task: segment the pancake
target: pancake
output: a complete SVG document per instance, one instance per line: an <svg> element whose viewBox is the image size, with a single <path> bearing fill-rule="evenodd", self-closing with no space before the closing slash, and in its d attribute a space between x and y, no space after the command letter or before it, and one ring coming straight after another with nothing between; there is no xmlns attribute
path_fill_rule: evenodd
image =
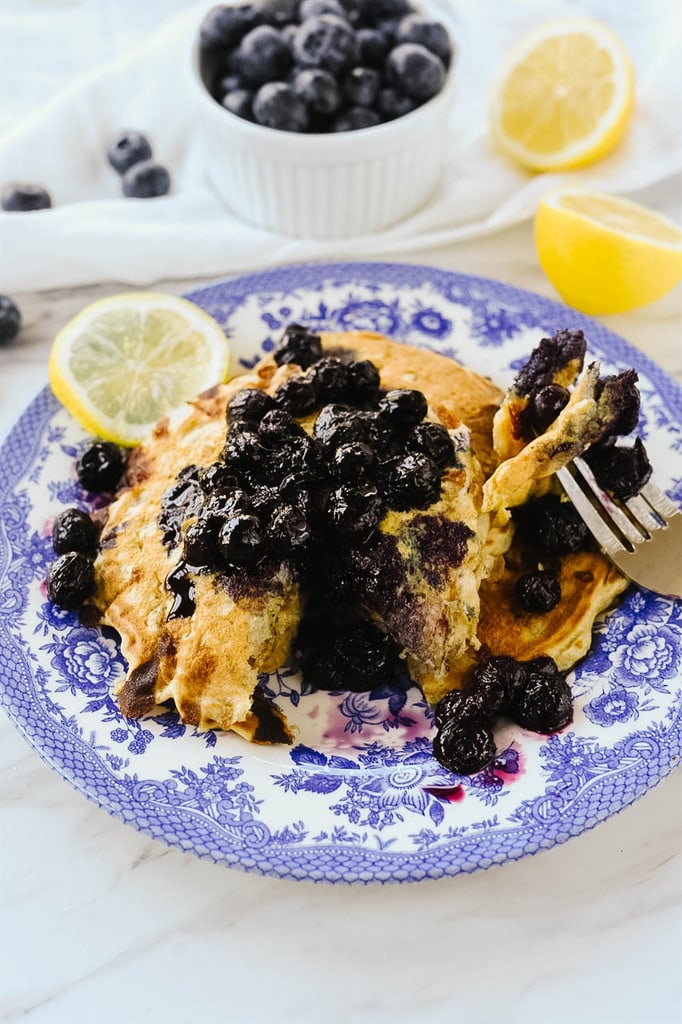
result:
<svg viewBox="0 0 682 1024"><path fill-rule="evenodd" d="M273 671L286 660L301 616L301 589L284 567L257 590L234 591L215 575L190 574L185 584L194 588L194 610L190 616L168 618L174 602L166 581L180 560L178 546L167 548L158 524L164 494L186 466L208 465L217 459L225 441L225 409L229 397L247 385L264 388L274 380L283 379L289 371L274 372L269 368L217 388L194 403L191 412L175 429L161 422L150 439L134 451L128 471L129 485L110 506L95 566L95 603L102 614L102 621L117 629L130 674L115 692L124 715L136 718L172 698L183 721L203 729L231 727L245 721L244 731L255 735L256 725L249 717L259 673Z"/></svg>
<svg viewBox="0 0 682 1024"><path fill-rule="evenodd" d="M508 445L509 457L500 461L501 449L496 450L494 421L499 443L514 400L486 379L446 357L363 332L322 334L323 354L373 362L380 372L382 388L418 388L428 402L427 419L446 426L456 447L456 464L443 474L440 498L425 509L386 512L370 541L346 555L342 568L353 581L358 611L395 640L413 677L431 703L462 683L482 644L494 653L511 653L523 660L542 652L567 668L588 649L593 621L626 585L600 554L586 553L566 559L561 568L563 599L548 616L520 615L513 601L513 583L521 570L509 508L519 502L569 458L572 447L594 434L605 401L597 392L598 371L590 367L550 431L527 443ZM182 562L182 530L197 517L192 496L197 470L217 462L225 443L227 402L239 390L252 386L270 394L300 367L279 366L268 356L251 372L198 397L178 424L162 422L130 458L126 484L109 509L95 566L96 604L103 622L117 629L130 672L115 691L122 713L136 718L172 700L182 720L201 729L232 729L254 742L288 742L292 737L282 713L264 701L258 685L259 674L272 672L287 660L306 605L305 586L286 561L248 575L193 569ZM178 522L167 524L169 495L182 494ZM309 434L313 431L317 413L298 420ZM567 381L573 365L559 378Z"/></svg>

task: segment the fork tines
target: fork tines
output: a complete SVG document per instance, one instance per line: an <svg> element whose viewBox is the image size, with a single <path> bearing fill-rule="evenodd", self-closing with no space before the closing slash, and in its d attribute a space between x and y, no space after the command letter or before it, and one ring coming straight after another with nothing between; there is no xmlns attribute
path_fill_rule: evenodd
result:
<svg viewBox="0 0 682 1024"><path fill-rule="evenodd" d="M601 546L611 555L626 551L633 552L636 546L649 539L655 530L664 528L668 523L668 518L677 513L677 508L651 479L641 488L638 494L624 502L617 502L607 494L584 459L576 458L557 474L566 493Z"/></svg>
<svg viewBox="0 0 682 1024"><path fill-rule="evenodd" d="M624 573L635 581L657 592L674 596L680 596L680 565L682 561L682 513L651 479L631 498L621 502L616 500L600 486L588 464L581 458L577 458L557 472L557 476L567 495L588 528L605 552Z"/></svg>

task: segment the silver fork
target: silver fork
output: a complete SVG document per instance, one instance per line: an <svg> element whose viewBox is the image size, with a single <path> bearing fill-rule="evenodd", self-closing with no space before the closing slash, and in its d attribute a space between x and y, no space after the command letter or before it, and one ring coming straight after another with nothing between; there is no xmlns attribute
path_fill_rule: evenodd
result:
<svg viewBox="0 0 682 1024"><path fill-rule="evenodd" d="M556 474L564 490L588 528L609 558L629 579L657 593L676 598L682 597L682 512L650 479L635 496L624 502L617 501L600 486L588 464L579 456Z"/></svg>

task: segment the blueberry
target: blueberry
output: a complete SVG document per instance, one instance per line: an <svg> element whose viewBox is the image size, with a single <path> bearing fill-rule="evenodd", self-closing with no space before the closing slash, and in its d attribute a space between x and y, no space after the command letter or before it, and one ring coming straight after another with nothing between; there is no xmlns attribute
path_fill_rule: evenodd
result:
<svg viewBox="0 0 682 1024"><path fill-rule="evenodd" d="M547 571L533 571L521 575L515 583L515 596L522 610L529 613L537 613L544 614L555 608L561 600L561 588L559 580L555 573Z"/></svg>
<svg viewBox="0 0 682 1024"><path fill-rule="evenodd" d="M267 23L281 28L296 20L297 11L299 0L259 0L258 7L262 17Z"/></svg>
<svg viewBox="0 0 682 1024"><path fill-rule="evenodd" d="M411 6L409 0L371 0L370 6L373 17L378 21L388 19L400 18L411 11Z"/></svg>
<svg viewBox="0 0 682 1024"><path fill-rule="evenodd" d="M239 514L227 520L221 528L218 537L218 543L221 555L228 565L236 567L251 567L261 560L265 553L265 538L261 525L255 516L243 514Z"/></svg>
<svg viewBox="0 0 682 1024"><path fill-rule="evenodd" d="M287 558L302 552L311 545L312 533L303 511L288 504L283 504L276 508L271 517L268 528L272 546L275 552Z"/></svg>
<svg viewBox="0 0 682 1024"><path fill-rule="evenodd" d="M295 417L302 417L312 412L318 405L317 389L312 378L303 376L294 376L282 383L277 389L274 397L277 405Z"/></svg>
<svg viewBox="0 0 682 1024"><path fill-rule="evenodd" d="M316 419L313 429L314 437L330 448L333 449L348 441L364 440L366 432L363 425L352 409L345 405L333 404L327 404L322 409Z"/></svg>
<svg viewBox="0 0 682 1024"><path fill-rule="evenodd" d="M373 127L380 124L381 120L378 114L373 110L369 108L359 106L355 106L341 114L334 120L332 127L333 132L340 132L353 131Z"/></svg>
<svg viewBox="0 0 682 1024"><path fill-rule="evenodd" d="M306 435L303 429L289 412L277 408L266 413L261 421L259 429L259 437L268 448L272 448L292 439L302 442Z"/></svg>
<svg viewBox="0 0 682 1024"><path fill-rule="evenodd" d="M0 345L5 345L10 343L18 336L21 326L21 315L19 309L14 301L8 296L0 294Z"/></svg>
<svg viewBox="0 0 682 1024"><path fill-rule="evenodd" d="M30 183L17 183L6 188L2 195L2 209L6 211L19 212L28 212L51 208L52 202L50 195L43 187Z"/></svg>
<svg viewBox="0 0 682 1024"><path fill-rule="evenodd" d="M301 0L299 11L299 20L302 22L310 18L316 17L323 14L332 14L347 19L348 15L346 11L338 0Z"/></svg>
<svg viewBox="0 0 682 1024"><path fill-rule="evenodd" d="M220 556L218 545L218 535L221 521L214 515L200 518L197 522L190 525L185 531L183 541L183 558L190 565L198 567L204 566L209 567L215 565Z"/></svg>
<svg viewBox="0 0 682 1024"><path fill-rule="evenodd" d="M504 694L501 710L504 710L514 699L516 694L521 686L525 685L527 674L527 667L529 663L520 662L509 656L504 655L489 656L488 659L474 669L474 677L476 684L486 686L497 684L502 687ZM552 662L555 672L557 666Z"/></svg>
<svg viewBox="0 0 682 1024"><path fill-rule="evenodd" d="M341 102L341 97L339 88L335 78L325 70L314 68L296 71L292 81L292 86L311 111L320 114L333 114L339 109Z"/></svg>
<svg viewBox="0 0 682 1024"><path fill-rule="evenodd" d="M340 73L355 62L356 50L355 34L347 19L331 14L324 14L317 17L310 18L303 22L294 38L293 51L296 61L303 67L322 67L334 74Z"/></svg>
<svg viewBox="0 0 682 1024"><path fill-rule="evenodd" d="M259 436L255 429L236 429L236 427L229 431L227 439L222 452L222 458L230 472L249 475L257 473L262 464L265 453L260 443Z"/></svg>
<svg viewBox="0 0 682 1024"><path fill-rule="evenodd" d="M447 721L453 721L459 724L477 723L488 726L492 725L497 714L504 702L506 693L504 688L498 680L478 677L474 673L470 685L464 689L451 691L438 702L435 709L435 719L437 727L442 727Z"/></svg>
<svg viewBox="0 0 682 1024"><path fill-rule="evenodd" d="M254 4L244 4L237 6L220 5L211 9L203 19L200 30L200 43L203 48L209 48L218 47L228 49L232 49L240 42L244 35L259 23L259 14Z"/></svg>
<svg viewBox="0 0 682 1024"><path fill-rule="evenodd" d="M300 653L304 677L308 683L320 689L335 690L367 691L389 684L394 676L397 664L397 652L391 640L370 623L357 621L339 628L322 616L312 616L302 622L296 645Z"/></svg>
<svg viewBox="0 0 682 1024"><path fill-rule="evenodd" d="M66 610L74 610L78 608L94 593L95 587L94 565L91 559L81 552L70 552L63 554L52 563L48 570L46 580L47 595L53 603Z"/></svg>
<svg viewBox="0 0 682 1024"><path fill-rule="evenodd" d="M366 539L377 527L382 516L382 502L377 490L371 483L355 485L343 485L332 492L327 506L327 510L330 521L342 536Z"/></svg>
<svg viewBox="0 0 682 1024"><path fill-rule="evenodd" d="M369 475L375 467L376 459L373 451L368 445L361 442L351 442L340 445L334 452L333 461L335 475L341 480L350 482Z"/></svg>
<svg viewBox="0 0 682 1024"><path fill-rule="evenodd" d="M620 446L608 441L591 447L583 457L592 470L599 484L617 498L625 502L635 495L651 477L652 469L642 440L638 437L631 446Z"/></svg>
<svg viewBox="0 0 682 1024"><path fill-rule="evenodd" d="M359 63L364 66L382 69L389 51L390 45L385 35L381 32L372 28L359 28L356 33L357 51Z"/></svg>
<svg viewBox="0 0 682 1024"><path fill-rule="evenodd" d="M356 66L348 71L342 80L342 89L346 98L351 104L364 107L371 107L374 103L378 93L381 81L379 71L369 67Z"/></svg>
<svg viewBox="0 0 682 1024"><path fill-rule="evenodd" d="M95 493L113 493L119 485L125 466L125 459L122 451L115 443L104 441L99 441L94 443L81 455L76 464L76 471L79 482L85 490Z"/></svg>
<svg viewBox="0 0 682 1024"><path fill-rule="evenodd" d="M152 148L148 140L142 133L135 131L123 131L113 137L107 150L107 157L110 164L119 174L123 175L130 167L144 160L152 159Z"/></svg>
<svg viewBox="0 0 682 1024"><path fill-rule="evenodd" d="M590 539L589 531L572 504L554 495L549 495L543 498L518 507L512 513L519 538L530 547L537 556L558 556L583 550L588 546Z"/></svg>
<svg viewBox="0 0 682 1024"><path fill-rule="evenodd" d="M343 401L348 395L350 391L350 372L347 364L334 357L325 357L316 362L312 371L312 378L317 391L320 403L331 403Z"/></svg>
<svg viewBox="0 0 682 1024"><path fill-rule="evenodd" d="M244 388L232 396L227 405L226 414L227 423L246 422L258 423L267 412L275 408L274 400L265 391L255 388Z"/></svg>
<svg viewBox="0 0 682 1024"><path fill-rule="evenodd" d="M230 495L237 486L237 477L224 462L217 462L203 468L199 473L198 482L205 495Z"/></svg>
<svg viewBox="0 0 682 1024"><path fill-rule="evenodd" d="M171 183L170 175L166 168L152 160L146 160L135 164L123 175L122 183L123 193L126 197L142 199L160 197L166 195L170 189Z"/></svg>
<svg viewBox="0 0 682 1024"><path fill-rule="evenodd" d="M424 422L418 424L411 429L406 440L406 448L408 452L425 455L432 459L441 471L456 464L456 456L454 443L447 430L443 425L431 422Z"/></svg>
<svg viewBox="0 0 682 1024"><path fill-rule="evenodd" d="M280 341L273 352L273 357L276 364L281 366L287 364L294 363L305 369L320 359L322 354L321 337L300 324L291 324L286 329Z"/></svg>
<svg viewBox="0 0 682 1024"><path fill-rule="evenodd" d="M560 385L553 383L543 386L539 391L532 393L528 404L522 415L522 426L529 425L530 431L524 430L524 436L532 437L536 434L542 433L551 425L568 402L570 397L568 390Z"/></svg>
<svg viewBox="0 0 682 1024"><path fill-rule="evenodd" d="M446 70L442 61L422 45L413 43L402 43L394 48L388 56L386 64L386 73L390 83L398 87L408 96L420 104L434 96L442 89L446 75Z"/></svg>
<svg viewBox="0 0 682 1024"><path fill-rule="evenodd" d="M332 650L335 680L344 689L361 692L389 684L393 678L397 665L397 653L393 641L370 623L358 621L338 631Z"/></svg>
<svg viewBox="0 0 682 1024"><path fill-rule="evenodd" d="M93 555L97 548L99 532L88 513L78 508L73 507L66 509L55 518L52 533L52 542L54 551L58 554L64 554L71 551L76 551L84 554Z"/></svg>
<svg viewBox="0 0 682 1024"><path fill-rule="evenodd" d="M493 735L489 728L479 723L469 722L460 725L457 719L450 719L439 729L433 744L433 753L436 758L447 770L459 775L468 775L477 773L490 764L495 757L495 745Z"/></svg>
<svg viewBox="0 0 682 1024"><path fill-rule="evenodd" d="M236 89L225 94L222 99L221 104L226 110L239 117L246 120L253 121L254 119L253 107L254 95L252 91L245 89Z"/></svg>
<svg viewBox="0 0 682 1024"><path fill-rule="evenodd" d="M218 81L215 90L215 95L221 100L230 92L244 88L243 82L239 76L235 74L229 74L221 77Z"/></svg>
<svg viewBox="0 0 682 1024"><path fill-rule="evenodd" d="M387 392L380 401L378 407L379 414L386 419L396 428L408 429L417 424L423 419L427 411L427 402L423 393L413 389L392 389Z"/></svg>
<svg viewBox="0 0 682 1024"><path fill-rule="evenodd" d="M309 122L306 104L290 85L280 82L268 82L260 87L253 100L253 114L256 121L263 126L283 131L298 132L305 132Z"/></svg>
<svg viewBox="0 0 682 1024"><path fill-rule="evenodd" d="M290 69L292 61L290 49L280 32L270 25L260 25L249 32L242 40L238 49L234 51L232 58L233 70L240 75L247 84L257 87L284 77Z"/></svg>
<svg viewBox="0 0 682 1024"><path fill-rule="evenodd" d="M554 676L539 672L529 672L528 682L520 689L509 711L511 717L519 725L532 731L547 735L557 732L571 722L573 718L572 694L569 685L558 671Z"/></svg>
<svg viewBox="0 0 682 1024"><path fill-rule="evenodd" d="M401 20L398 26L396 37L398 43L409 43L420 44L441 59L446 68L450 64L452 56L452 48L449 35L444 25L418 14L409 14Z"/></svg>
<svg viewBox="0 0 682 1024"><path fill-rule="evenodd" d="M369 360L350 361L348 368L350 379L350 385L351 399L355 404L362 405L374 403L378 397L380 382L379 369Z"/></svg>
<svg viewBox="0 0 682 1024"><path fill-rule="evenodd" d="M415 109L415 101L411 99L399 90L390 86L385 88L381 89L377 100L377 108L382 115L388 120L392 120L405 115Z"/></svg>
<svg viewBox="0 0 682 1024"><path fill-rule="evenodd" d="M418 509L426 508L439 499L441 486L441 477L439 469L431 459L422 455L406 455L395 463L391 468L387 499L391 507L399 510Z"/></svg>

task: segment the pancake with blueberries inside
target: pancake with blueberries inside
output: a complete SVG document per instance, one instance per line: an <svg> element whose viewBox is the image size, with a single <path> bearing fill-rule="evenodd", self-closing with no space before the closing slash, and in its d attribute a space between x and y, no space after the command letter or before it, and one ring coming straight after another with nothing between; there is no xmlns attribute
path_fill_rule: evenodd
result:
<svg viewBox="0 0 682 1024"><path fill-rule="evenodd" d="M548 514L555 534L570 505L550 493L555 468L586 448L607 465L614 435L631 428L636 391L632 374L601 380L591 365L568 393L582 366L585 344L579 332L560 332L529 359L549 363L543 373L530 374L524 407L533 409L533 435L517 436L524 420L512 412L520 391L519 378L506 397L494 384L450 359L367 333L317 334L292 324L273 353L252 371L197 398L177 426L164 422L123 462L119 448L99 441L80 458L77 474L86 490L115 495L109 507L92 517L67 509L55 524L53 539L58 558L48 573L48 594L63 607L91 606L119 633L129 672L115 693L123 714L137 718L172 700L183 721L201 728L231 729L256 742L289 742L292 736L283 715L261 694L257 677L281 666L294 651L310 684L332 690L367 690L392 681L401 662L438 710L435 755L453 771L476 771L494 756L493 721L512 707L518 722L540 730L571 720L564 673L585 651L594 621L626 584L584 536L566 550L544 551L533 532L536 507L551 499ZM543 390L552 385L566 389L565 403Z"/></svg>

